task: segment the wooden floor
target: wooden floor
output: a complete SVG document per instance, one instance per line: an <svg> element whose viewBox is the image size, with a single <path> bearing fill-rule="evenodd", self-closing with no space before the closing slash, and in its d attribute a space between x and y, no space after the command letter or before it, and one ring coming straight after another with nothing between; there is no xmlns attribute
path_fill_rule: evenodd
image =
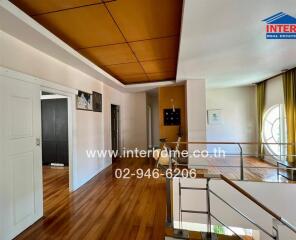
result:
<svg viewBox="0 0 296 240"><path fill-rule="evenodd" d="M275 166L265 161L261 161L254 157L244 157L244 180L249 181L257 181L272 182L293 183L282 176L277 176L277 169L275 169ZM217 174L222 174L229 178L233 180L240 180L240 157L228 157L226 158L214 158L208 159L210 167L208 168L210 173Z"/></svg>
<svg viewBox="0 0 296 240"><path fill-rule="evenodd" d="M118 240L123 239L135 240L154 239L164 239L165 223L165 181L163 178L157 179L150 179L146 178L140 179L133 177L129 179L115 179L114 174L115 168L129 168L132 172L139 168L147 169L154 167L154 162L144 159L126 159L119 160L103 171L84 186L72 193L68 193L68 169L55 169L48 167L44 167L44 218L40 220L15 239L39 240L48 239L114 239ZM277 181L276 171L263 168L261 169L245 169L245 176L246 180L252 180ZM239 179L239 168L217 167L211 166L210 172L220 172L233 179ZM259 161L254 158L247 158L245 161L245 166L273 167L267 163ZM233 165L238 163L239 159L233 159L226 162L216 160L211 162L211 165L219 166L223 163L225 165ZM286 181L284 178L279 180Z"/></svg>
<svg viewBox="0 0 296 240"><path fill-rule="evenodd" d="M138 179L134 177L130 179L116 179L113 175L114 169L129 167L132 171L138 168L147 169L154 166L151 161L143 159L127 159L116 163L102 172L81 188L72 193L68 194L68 177L67 170L44 168L44 175L45 217L36 223L16 238L17 239L37 240L50 239L105 239L115 240L126 239L132 240L137 239L142 240L147 239L164 239L165 223L165 179L147 179L149 178Z"/></svg>

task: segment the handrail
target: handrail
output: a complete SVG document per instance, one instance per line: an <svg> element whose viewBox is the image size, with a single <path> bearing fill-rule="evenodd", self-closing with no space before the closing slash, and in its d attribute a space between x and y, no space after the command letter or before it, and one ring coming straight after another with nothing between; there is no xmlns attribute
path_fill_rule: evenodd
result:
<svg viewBox="0 0 296 240"><path fill-rule="evenodd" d="M292 231L295 233L296 233L296 229L295 226L288 222L286 219L283 218L282 217L280 222L282 223Z"/></svg>
<svg viewBox="0 0 296 240"><path fill-rule="evenodd" d="M278 220L282 219L281 218L280 216L275 213L270 209L264 205L255 198L250 194L236 184L232 181L223 175L220 175L221 179L223 180L238 191L250 200L263 209L268 213Z"/></svg>
<svg viewBox="0 0 296 240"><path fill-rule="evenodd" d="M182 187L179 181L179 197L181 197L181 189L188 190L203 190L207 191L207 194L211 193L212 194L225 203L251 223L253 224L270 237L274 239L279 239L277 238L278 234L274 235L270 233L262 227L256 223L244 214L235 208L220 196L211 190L209 184L208 184L211 179L220 179L224 181L243 195L254 203L279 222L295 233L296 233L296 229L293 225L266 206L246 191L229 179L221 174L212 174L202 173L198 174L198 178L202 178L207 179L207 188ZM210 199L208 194L207 200L208 210L206 211L198 211L184 210L179 206L181 213L186 212L203 214L207 214L211 217L214 217L210 210ZM211 226L210 217L208 220L208 226ZM221 224L223 225L229 228L225 224ZM277 231L275 227L272 228ZM174 176L177 177L182 177L180 176ZM181 203L181 200L178 202ZM210 232L210 230L207 231Z"/></svg>
<svg viewBox="0 0 296 240"><path fill-rule="evenodd" d="M179 207L180 213L184 212L208 214L208 233L211 232L210 225L211 227L211 217L215 217L211 214L210 207L210 193L214 194L215 196L222 200L220 197L210 190L209 181L214 178L220 179L224 181L254 203L262 209L271 216L272 216L275 221L277 221L285 226L293 232L296 233L296 227L280 216L262 203L246 191L232 181L222 174L209 174L201 173L197 174L196 178L207 178L207 187L201 189L207 191L207 199L208 211L206 212L186 210L181 210L180 205ZM296 145L296 143L269 143L247 142L165 142L165 144L227 144L233 144L237 145L240 149L240 156L241 180L245 179L244 178L244 173L243 152L242 145L247 144L270 145ZM278 235L277 224L272 226L275 232L275 235L268 232L254 222L241 212L239 210L235 209L237 212L256 226L262 231L274 239L278 239ZM171 203L167 201L167 223L172 224L171 207ZM171 179L166 178L167 180L167 197L171 198L170 197L170 183ZM172 168L172 159L170 158L169 168ZM179 197L181 198L181 186L179 186ZM192 188L186 187L182 187L182 189L190 189ZM179 201L179 205L181 204L181 199ZM227 203L232 209L233 207ZM278 166L276 169L279 170Z"/></svg>
<svg viewBox="0 0 296 240"><path fill-rule="evenodd" d="M244 166L245 169L261 169L278 170L296 170L296 167L285 167L267 166L268 167L262 166ZM218 165L214 164L216 165L210 165L212 167L223 168L239 168L242 166L238 165L228 165L230 166L222 165ZM209 165L201 164L192 164L189 166L194 167L208 167ZM183 166L187 167L189 165L185 163L184 164L180 163L176 163L175 166Z"/></svg>
<svg viewBox="0 0 296 240"><path fill-rule="evenodd" d="M274 212L269 208L263 204L250 194L246 191L233 182L223 175L220 175L221 179L227 183L238 191L254 203L280 222L287 227L292 231L295 233L296 233L296 228L286 220Z"/></svg>
<svg viewBox="0 0 296 240"><path fill-rule="evenodd" d="M179 145L177 146L184 144L188 145L191 144L200 144L207 145L211 144L220 145L237 145L239 149L240 167L240 179L243 180L244 180L244 160L243 145L251 145L251 144L260 146L261 145L296 145L296 143L271 143L261 142L263 143L257 142L226 142L210 141L206 141L186 142L182 141L184 142L179 141L173 142L168 142L164 141L164 146L167 144L174 144ZM289 157L296 156L296 155L288 155L287 153L286 157ZM278 176L280 175L284 176L283 175L279 173L279 169L277 169L278 171ZM286 166L285 169L286 170L287 170ZM179 152L178 149L177 152Z"/></svg>
<svg viewBox="0 0 296 240"><path fill-rule="evenodd" d="M272 238L273 238L275 237L271 235L273 234L271 234L258 224L256 223L240 211L238 210L230 204L227 202L220 196L211 190L209 190L211 194L212 194L217 197L220 201L224 202L225 204L236 212L244 218L255 226L266 234Z"/></svg>

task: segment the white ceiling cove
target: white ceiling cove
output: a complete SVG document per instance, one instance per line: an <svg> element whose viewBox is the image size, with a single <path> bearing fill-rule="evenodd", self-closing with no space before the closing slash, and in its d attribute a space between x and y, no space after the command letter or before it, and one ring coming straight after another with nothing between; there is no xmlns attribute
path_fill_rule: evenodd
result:
<svg viewBox="0 0 296 240"><path fill-rule="evenodd" d="M265 24L262 20L271 16L279 12L284 12L296 18L296 0L231 0L184 0L184 7L181 39L177 75L177 81L192 79L206 79L207 87L226 87L248 85L262 80L281 72L281 70L291 68L296 66L296 40L265 40Z"/></svg>

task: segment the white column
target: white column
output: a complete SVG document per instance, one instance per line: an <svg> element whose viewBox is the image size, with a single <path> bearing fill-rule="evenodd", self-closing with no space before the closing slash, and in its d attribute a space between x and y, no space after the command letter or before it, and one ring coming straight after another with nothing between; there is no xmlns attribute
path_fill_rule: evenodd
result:
<svg viewBox="0 0 296 240"><path fill-rule="evenodd" d="M186 80L186 94L187 116L187 128L188 132L187 134L188 138L188 142L206 141L206 93L205 80ZM195 165L197 164L204 165L208 162L201 158L197 158L189 157L189 165ZM201 151L206 149L206 145L189 145L188 148L189 153L191 153L197 149Z"/></svg>

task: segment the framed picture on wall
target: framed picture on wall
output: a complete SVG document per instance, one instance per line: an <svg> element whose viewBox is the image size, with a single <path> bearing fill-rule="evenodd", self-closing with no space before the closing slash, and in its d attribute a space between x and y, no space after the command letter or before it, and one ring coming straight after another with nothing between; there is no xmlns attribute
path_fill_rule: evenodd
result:
<svg viewBox="0 0 296 240"><path fill-rule="evenodd" d="M218 125L222 124L223 121L222 116L222 110L220 109L212 109L207 111L207 116L208 124L211 125Z"/></svg>
<svg viewBox="0 0 296 240"><path fill-rule="evenodd" d="M102 112L102 94L93 91L93 111L96 112Z"/></svg>
<svg viewBox="0 0 296 240"><path fill-rule="evenodd" d="M93 109L93 105L92 94L87 93L79 90L76 99L76 108L79 110L83 110L92 111Z"/></svg>
<svg viewBox="0 0 296 240"><path fill-rule="evenodd" d="M164 109L164 113L163 111L164 117L164 125L167 126L177 126L181 124L181 116L180 111L182 111L178 108L173 108L175 109Z"/></svg>

